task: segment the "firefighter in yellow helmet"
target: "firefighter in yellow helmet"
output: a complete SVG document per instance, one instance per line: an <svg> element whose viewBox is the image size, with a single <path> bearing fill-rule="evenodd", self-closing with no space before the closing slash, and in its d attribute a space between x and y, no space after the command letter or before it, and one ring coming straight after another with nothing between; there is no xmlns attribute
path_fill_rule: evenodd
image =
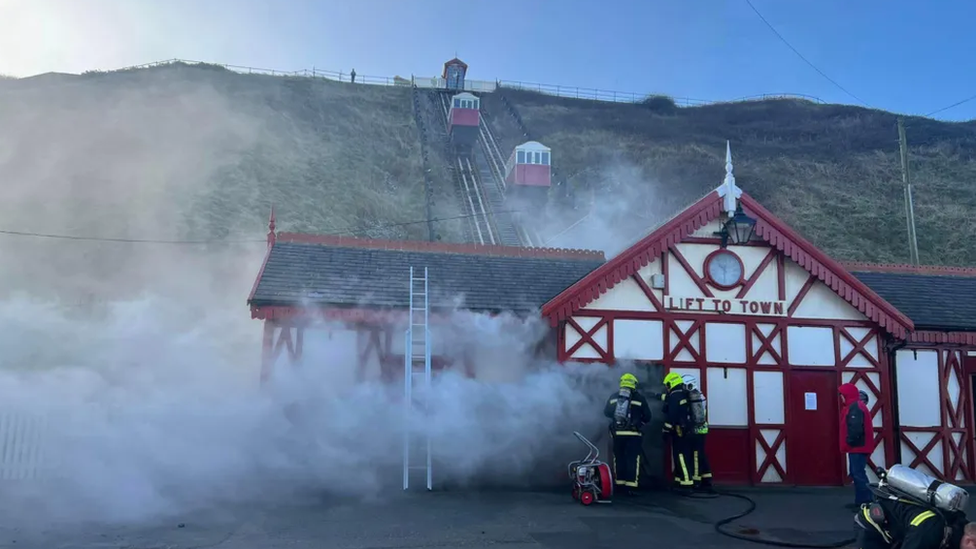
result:
<svg viewBox="0 0 976 549"><path fill-rule="evenodd" d="M692 433L690 427L690 415L689 394L680 375L672 372L665 375L664 382L667 392L663 395L664 403L664 421L663 430L666 436L670 436L672 462L676 489L681 492L690 492L694 486L694 482L691 468L693 463L693 448Z"/></svg>
<svg viewBox="0 0 976 549"><path fill-rule="evenodd" d="M637 390L638 380L633 374L625 373L620 377L619 390L608 399L604 412L605 416L611 420L610 429L613 441L613 474L616 486L615 491L622 494L628 494L638 487L641 455L642 451L642 427L651 420L651 416L647 401Z"/></svg>

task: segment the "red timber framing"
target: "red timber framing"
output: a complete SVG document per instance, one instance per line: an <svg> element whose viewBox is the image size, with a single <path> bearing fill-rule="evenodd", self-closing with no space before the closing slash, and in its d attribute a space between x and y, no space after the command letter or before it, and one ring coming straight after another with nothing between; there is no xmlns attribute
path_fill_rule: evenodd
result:
<svg viewBox="0 0 976 549"><path fill-rule="evenodd" d="M357 378L362 381L367 371L378 366L380 379L387 382L402 379L404 367L403 343L404 329L409 319L406 309L345 308L326 305L306 306L283 304L266 305L251 305L251 318L264 321L261 381L266 382L275 368L285 364L296 366L303 363L308 332L313 331L318 335L329 332L328 327L338 332L355 332L355 352L357 359ZM452 253L531 258L557 258L605 260L603 252L573 249L513 247L509 246L411 241L392 241L340 236L276 232L276 216L272 207L267 238L268 248L248 299L252 303L276 242L315 244L326 246L443 253ZM431 357L433 370L448 368L459 362L467 376L474 376L474 358L467 354L454 358L435 355ZM455 311L448 314L430 312L429 319L432 330L439 325L454 325L457 320Z"/></svg>
<svg viewBox="0 0 976 549"><path fill-rule="evenodd" d="M914 329L911 320L745 194L739 199L745 213L757 219L754 240L745 246L730 246L731 250L764 245L768 250L725 296L736 299L749 299L750 292L763 291L785 303L783 314L739 314L719 311L697 312L664 307L676 276L685 277L687 288L697 288L706 302L720 293L682 252L682 246L697 244L717 246L717 238L692 234L722 217L722 197L713 192L548 302L541 311L557 329L558 360L609 363L630 359L616 348L622 321L652 321L654 328L647 338L663 337L659 357L636 360L662 364L667 371L696 372L705 394L709 396L709 378L724 385L716 391L729 390L726 380L733 374L743 379L747 410L734 426L712 425L708 444L720 448L722 459L712 459L718 481L746 483L796 483L798 472L786 462L791 439L808 436L791 418L798 403L791 396L792 372L829 372L833 374L832 398L836 398L836 385L852 382L871 396L871 411L875 421L875 440L879 449L871 458L872 465L884 466L893 462L895 449L890 371L885 345L889 339L903 339ZM789 331L801 328L817 328L833 346L833 359L816 364L803 364L804 344L795 340L791 350ZM819 283L862 314L815 319L799 310L824 297L810 294ZM715 359L709 357L722 351L708 347L706 334L711 330L742 334L745 353ZM768 391L759 380L781 377L783 405L777 414L757 409L756 390ZM626 294L631 301L626 307L593 308L593 302L625 281L629 288L640 288ZM652 264L663 277L663 288L651 290L645 268ZM788 292L787 274L790 261L806 271L806 279L793 280ZM846 478L846 465L838 456L836 482ZM837 414L831 410L831 421L835 427ZM772 269L776 276L762 276Z"/></svg>
<svg viewBox="0 0 976 549"><path fill-rule="evenodd" d="M970 332L959 332L951 334L942 334L934 332L917 332L912 334L911 343L902 351L915 353L916 358L922 351L935 351L937 356L939 415L940 425L931 427L901 426L899 436L901 462L914 468L920 466L928 472L951 482L973 483L976 476L972 457L976 451L973 434L973 378L976 374L976 346L960 342L976 336ZM904 417L908 412L902 409L901 413ZM957 341L932 341L940 339ZM903 419L902 423L912 423Z"/></svg>

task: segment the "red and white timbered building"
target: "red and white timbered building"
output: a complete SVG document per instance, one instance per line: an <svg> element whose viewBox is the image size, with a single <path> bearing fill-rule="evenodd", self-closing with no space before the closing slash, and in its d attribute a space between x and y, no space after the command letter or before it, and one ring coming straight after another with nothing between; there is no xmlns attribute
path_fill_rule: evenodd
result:
<svg viewBox="0 0 976 549"><path fill-rule="evenodd" d="M263 375L267 376L283 363L299 364L325 360L357 364L345 374L349 384L365 378L398 379L403 373L403 332L410 266L431 267L432 323L458 309L489 313L542 314L557 333L534 348L563 362L644 363L698 376L709 403L709 446L716 479L728 483L834 485L847 481L846 461L839 451L839 384L850 382L868 394L877 446L869 461L873 467L902 462L952 481L974 481L973 395L976 372L976 270L844 264L834 261L736 186L728 151L725 183L607 262L599 252L400 242L275 233L272 218L269 251L248 302L254 318L265 321ZM474 351L440 351L440 340L460 338L443 331L432 335L434 368L461 365L471 376L489 375L492 365L477 365Z"/></svg>
<svg viewBox="0 0 976 549"><path fill-rule="evenodd" d="M729 157L726 183L551 300L541 311L558 331L559 360L615 362L627 360L663 364L665 370L696 374L709 401L710 447L717 479L730 482L811 485L840 484L845 477L845 462L839 453L838 385L851 381L870 395L877 446L870 463L883 467L894 457L892 394L886 340L904 338L913 328L912 321L735 186Z"/></svg>
<svg viewBox="0 0 976 549"><path fill-rule="evenodd" d="M275 232L275 220L272 212L268 251L248 301L252 318L264 321L261 379L266 381L283 367L306 366L329 368L333 386L340 387L366 380L398 381L403 379L410 268L429 269L430 296L431 370L455 367L470 375L489 377L494 374L491 364L481 364L478 350L484 345L497 346L497 342L478 341L465 331L465 322L476 317L459 315L458 311L489 314L513 313L512 322L537 313L539 305L605 261L602 252L571 250L418 242L401 242Z"/></svg>
<svg viewBox="0 0 976 549"><path fill-rule="evenodd" d="M890 265L848 264L848 269L913 319L916 330L905 340L894 343L893 382L897 398L896 429L900 462L950 481L971 484L976 480L974 476L973 400L976 371L976 269Z"/></svg>

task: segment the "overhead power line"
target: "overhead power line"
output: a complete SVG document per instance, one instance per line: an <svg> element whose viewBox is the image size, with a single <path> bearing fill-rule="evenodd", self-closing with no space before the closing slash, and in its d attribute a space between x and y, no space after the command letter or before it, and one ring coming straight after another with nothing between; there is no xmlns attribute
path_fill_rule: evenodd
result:
<svg viewBox="0 0 976 549"><path fill-rule="evenodd" d="M810 61L787 40L762 14L753 4L750 0L745 0L749 6L769 29L788 47L802 60L824 78L840 90L866 107L870 107L867 103L841 85L836 81L830 77Z"/></svg>
<svg viewBox="0 0 976 549"><path fill-rule="evenodd" d="M0 229L0 235L65 240L99 242L152 244L192 245L227 243L267 243L266 239L221 239L187 240L147 239L132 238L84 236L9 230ZM385 224L368 227L370 229L394 228L427 223L426 219ZM480 214L464 214L462 215L430 219L430 221L436 222L456 220L470 218ZM328 233L335 235L348 235L364 230L358 227L351 227ZM496 215L519 213L519 210L506 210L492 213Z"/></svg>
<svg viewBox="0 0 976 549"><path fill-rule="evenodd" d="M931 116L956 107L964 104L976 99L976 95L967 98L947 106L936 110L929 113L924 116L926 117L931 117Z"/></svg>

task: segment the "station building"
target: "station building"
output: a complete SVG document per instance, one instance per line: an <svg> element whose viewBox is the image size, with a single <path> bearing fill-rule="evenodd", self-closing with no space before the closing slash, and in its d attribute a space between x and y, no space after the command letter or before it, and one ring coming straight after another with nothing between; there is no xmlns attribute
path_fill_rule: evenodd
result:
<svg viewBox="0 0 976 549"><path fill-rule="evenodd" d="M661 365L665 370L698 375L709 403L709 447L718 482L745 484L836 485L847 482L846 460L838 452L838 385L851 381L868 394L877 445L869 464L884 467L899 461L954 482L973 482L973 378L976 374L976 270L843 264L826 255L736 185L728 150L724 183L608 261L601 252L427 243L389 242L349 238L275 233L273 217L268 252L248 301L253 318L265 322L262 372L266 378L285 363L302 364L310 346L328 345L359 364L358 378L403 379L406 348L401 332L409 314L410 268L427 269L432 325L459 310L487 314L542 315L551 328L533 351L563 362L631 363ZM436 368L458 367L479 378L492 369L464 351L438 351L445 336L433 331L432 365ZM316 330L311 319L340 320L343 329Z"/></svg>

